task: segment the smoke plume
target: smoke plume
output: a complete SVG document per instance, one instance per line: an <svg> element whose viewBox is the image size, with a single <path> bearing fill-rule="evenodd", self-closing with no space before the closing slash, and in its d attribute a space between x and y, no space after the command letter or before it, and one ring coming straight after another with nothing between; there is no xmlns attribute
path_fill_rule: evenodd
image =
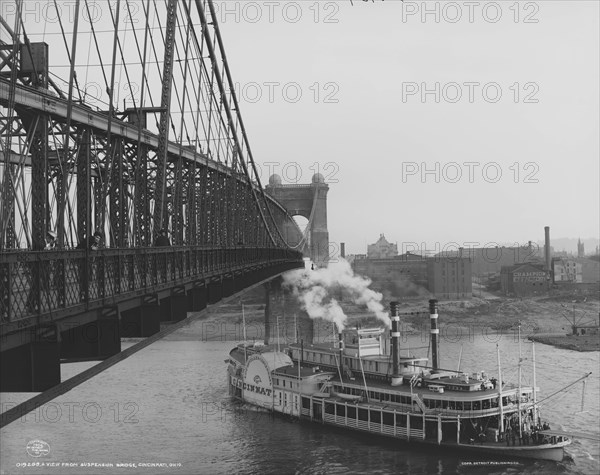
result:
<svg viewBox="0 0 600 475"><path fill-rule="evenodd" d="M338 262L329 264L328 268L320 268L316 270L296 270L288 272L283 276L283 285L292 291L310 317L314 319L319 318L335 323L337 328L340 333L345 326L347 317L334 296L342 294L354 303L365 307L386 325L390 328L390 319L381 302L383 295L368 288L371 283L369 279L354 274L349 263L341 258Z"/></svg>

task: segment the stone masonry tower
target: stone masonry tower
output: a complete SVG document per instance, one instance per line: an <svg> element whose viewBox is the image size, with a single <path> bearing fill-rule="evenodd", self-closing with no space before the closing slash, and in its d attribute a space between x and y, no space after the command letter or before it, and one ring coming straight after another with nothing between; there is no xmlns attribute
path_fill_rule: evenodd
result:
<svg viewBox="0 0 600 475"><path fill-rule="evenodd" d="M292 216L300 215L309 220L308 238L305 247L302 249L306 257L310 257L318 266L326 266L329 259L329 237L327 225L327 195L329 188L320 172L312 176L312 184L283 184L280 176L275 174L271 176L265 191L283 205Z"/></svg>

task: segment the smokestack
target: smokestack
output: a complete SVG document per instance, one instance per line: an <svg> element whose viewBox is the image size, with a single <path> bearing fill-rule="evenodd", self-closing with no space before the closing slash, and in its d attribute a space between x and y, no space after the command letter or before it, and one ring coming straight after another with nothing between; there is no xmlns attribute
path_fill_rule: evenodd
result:
<svg viewBox="0 0 600 475"><path fill-rule="evenodd" d="M399 319L400 321L399 312L399 302L393 301L395 302L390 302L391 318L392 323L391 330L391 339L392 361L393 366L392 371L391 382L392 386L396 386L402 384L402 377L400 374L400 342Z"/></svg>
<svg viewBox="0 0 600 475"><path fill-rule="evenodd" d="M429 302L429 306L431 326L431 337L432 359L432 365L435 371L439 368L439 338L438 317L438 313L437 300L431 299Z"/></svg>
<svg viewBox="0 0 600 475"><path fill-rule="evenodd" d="M339 362L339 366L340 378L342 378L343 372L343 353L344 347L343 336L341 332L339 334L338 332Z"/></svg>
<svg viewBox="0 0 600 475"><path fill-rule="evenodd" d="M345 258L345 243L343 242L341 243L340 244L340 254L341 258Z"/></svg>
<svg viewBox="0 0 600 475"><path fill-rule="evenodd" d="M547 226L544 228L545 232L545 257L546 271L549 273L551 269L550 250L550 228L551 227Z"/></svg>

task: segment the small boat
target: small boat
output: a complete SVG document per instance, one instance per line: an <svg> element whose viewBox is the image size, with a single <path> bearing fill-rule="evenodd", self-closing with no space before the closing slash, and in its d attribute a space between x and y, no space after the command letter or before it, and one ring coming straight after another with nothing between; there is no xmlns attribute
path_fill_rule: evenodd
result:
<svg viewBox="0 0 600 475"><path fill-rule="evenodd" d="M535 372L533 386L520 386L521 361L519 357L519 385L505 384L502 380L498 348L498 377L489 377L483 372L468 373L439 367L438 317L437 300L430 300L432 365L427 358L400 355L399 303L391 302L391 344L387 345L388 330L383 328L347 329L338 334L338 341L332 344L314 344L292 343L283 348L262 344L241 344L231 350L228 360L228 383L230 395L242 401L276 412L317 422L402 440L411 443L424 444L503 457L515 457L559 461L564 458L564 448L573 442L570 437L551 430L548 424L542 424L537 399Z"/></svg>

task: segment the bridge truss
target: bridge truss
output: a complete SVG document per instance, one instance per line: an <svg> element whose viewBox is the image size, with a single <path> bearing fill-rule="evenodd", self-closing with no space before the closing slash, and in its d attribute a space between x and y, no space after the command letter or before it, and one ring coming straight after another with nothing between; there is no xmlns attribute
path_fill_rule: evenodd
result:
<svg viewBox="0 0 600 475"><path fill-rule="evenodd" d="M1 68L2 195L0 247L43 249L45 232L51 230L57 232L59 247L74 247L80 240L98 230L105 234L110 247L149 246L161 228L169 229L174 245L212 244L229 247L239 243L278 247L287 245L277 226L289 217L283 208L263 194L243 123L212 3L188 0L94 2L82 1L63 3L39 3L47 8L33 12L20 0L2 17ZM49 64L48 57L57 57L56 74ZM33 13L45 22L27 21Z"/></svg>
<svg viewBox="0 0 600 475"><path fill-rule="evenodd" d="M230 266L256 259L299 259L305 240L292 218L281 205L263 191L240 111L212 0L22 1L2 2L0 27L0 315L4 321L65 306L82 298L79 287L69 295L69 283L80 282L85 301L129 290L204 273L211 266ZM87 246L71 251L96 232L101 232L106 248L94 264ZM169 233L174 252L163 259L158 256L163 250L151 249L162 228ZM48 230L57 234L56 250L41 256ZM40 292L50 279L57 291L53 294ZM152 264L139 259L140 252L156 255ZM87 279L95 281L96 290L88 290ZM28 305L33 290L34 306Z"/></svg>

